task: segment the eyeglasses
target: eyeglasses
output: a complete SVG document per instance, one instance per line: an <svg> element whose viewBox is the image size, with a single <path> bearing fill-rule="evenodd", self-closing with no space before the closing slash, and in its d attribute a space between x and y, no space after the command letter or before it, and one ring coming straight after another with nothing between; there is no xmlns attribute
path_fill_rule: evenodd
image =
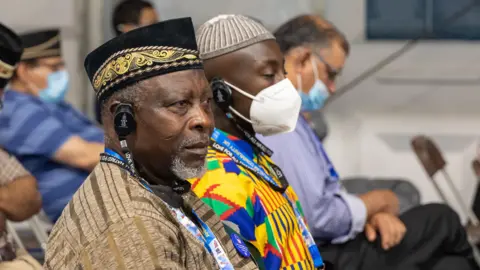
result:
<svg viewBox="0 0 480 270"><path fill-rule="evenodd" d="M42 62L37 62L36 65L36 67L46 67L52 71L58 71L64 68L65 67L65 63L63 62L53 64Z"/></svg>
<svg viewBox="0 0 480 270"><path fill-rule="evenodd" d="M341 70L337 69L333 67L327 62L324 59L319 53L314 52L314 55L326 66L326 70L328 78L331 82L334 82L337 76L340 74Z"/></svg>

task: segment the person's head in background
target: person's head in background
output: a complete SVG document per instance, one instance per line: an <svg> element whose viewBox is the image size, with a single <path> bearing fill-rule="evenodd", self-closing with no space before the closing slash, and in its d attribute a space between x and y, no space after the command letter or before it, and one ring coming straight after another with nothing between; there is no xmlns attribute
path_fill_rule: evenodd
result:
<svg viewBox="0 0 480 270"><path fill-rule="evenodd" d="M2 106L2 102L3 91L5 87L9 81L12 77L14 73L16 65L20 59L23 50L20 38L10 29L0 23L0 110Z"/></svg>
<svg viewBox="0 0 480 270"><path fill-rule="evenodd" d="M65 62L61 54L61 46L60 31L56 29L52 30L45 30L32 32L20 35L24 50L19 64L11 81L11 89L15 91L21 92L35 96L46 102L57 103L63 101L69 87L69 76L65 66Z"/></svg>
<svg viewBox="0 0 480 270"><path fill-rule="evenodd" d="M219 76L227 84L224 91L217 91L218 87L212 86L216 103L215 115L216 127L238 137L243 137L242 132L238 132L236 125L240 126L249 133L259 133L263 135L271 135L291 131L295 126L300 107L300 98L292 84L285 76L283 55L273 35L261 24L247 16L231 15L219 15L200 26L197 32L197 42L199 47L200 55L204 62L205 73L208 80L212 81Z"/></svg>
<svg viewBox="0 0 480 270"><path fill-rule="evenodd" d="M113 18L112 20L113 28L117 36L118 35L130 31L137 28L150 25L155 23L159 21L158 15L154 7L150 2L139 0L125 0L116 6L113 13Z"/></svg>
<svg viewBox="0 0 480 270"><path fill-rule="evenodd" d="M343 35L329 22L317 16L309 15L301 15L287 22L279 27L274 34L281 49L285 56L285 67L288 77L299 91L302 98L302 112L314 111L322 108L328 97L335 92L336 88L335 81L343 68L347 57L349 53L349 46L348 42Z"/></svg>

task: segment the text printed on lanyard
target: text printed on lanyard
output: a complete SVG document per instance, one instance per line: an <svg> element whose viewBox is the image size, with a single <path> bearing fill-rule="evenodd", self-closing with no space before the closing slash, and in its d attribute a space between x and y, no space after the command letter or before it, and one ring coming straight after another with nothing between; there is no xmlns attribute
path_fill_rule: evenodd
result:
<svg viewBox="0 0 480 270"><path fill-rule="evenodd" d="M274 186L278 186L270 175L267 174L263 168L262 168L250 158L240 149L236 146L237 145L218 130L216 128L212 135L212 147L219 151L224 153L234 160L235 162L240 164L254 173L259 177L270 183ZM291 200L287 194L284 192L282 194L292 207L304 241L307 246L316 268L324 267L323 260L313 238L307 227L301 214L294 201ZM286 177L278 166L274 172L278 171L282 177Z"/></svg>
<svg viewBox="0 0 480 270"><path fill-rule="evenodd" d="M200 224L201 228L198 228L198 226L180 210L173 207L164 202L165 204L176 218L180 224L186 228L191 234L204 244L205 247L214 258L221 270L234 270L234 268L220 243L211 230L208 225L203 222L193 210L192 211L193 216L195 217ZM101 162L112 163L121 167L132 173L127 165L119 154L110 149L106 149L104 154L101 155ZM147 183L144 179L140 179L140 182L149 192L154 193Z"/></svg>

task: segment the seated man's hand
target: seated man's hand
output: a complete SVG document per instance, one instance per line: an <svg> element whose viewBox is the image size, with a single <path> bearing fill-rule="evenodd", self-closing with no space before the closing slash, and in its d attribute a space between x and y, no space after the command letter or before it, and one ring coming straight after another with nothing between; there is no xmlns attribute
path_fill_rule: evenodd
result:
<svg viewBox="0 0 480 270"><path fill-rule="evenodd" d="M386 212L390 213L394 215L399 215L399 201L395 193L390 190L374 190L369 192L368 192L359 196L362 200L366 206L367 212L368 217L372 217L376 214L382 212Z"/></svg>
<svg viewBox="0 0 480 270"><path fill-rule="evenodd" d="M403 222L399 218L394 215L387 213L382 212L374 215L372 217L368 222L365 227L365 234L368 240L371 242L375 241L377 238L377 232L380 234L382 247L385 251L395 246L400 243L404 236L406 232L406 228Z"/></svg>

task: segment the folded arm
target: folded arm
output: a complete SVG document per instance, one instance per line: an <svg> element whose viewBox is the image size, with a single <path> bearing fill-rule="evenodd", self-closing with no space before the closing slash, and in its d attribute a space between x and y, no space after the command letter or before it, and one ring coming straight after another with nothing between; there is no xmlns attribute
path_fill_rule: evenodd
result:
<svg viewBox="0 0 480 270"><path fill-rule="evenodd" d="M56 161L70 166L88 171L91 171L99 161L99 155L104 149L103 143L99 143L89 142L71 132L69 128L61 121L42 107L36 106L29 103L21 106L17 110L23 110L23 106L29 106L27 117L17 113L11 115L9 130L5 132L2 143L8 151L18 156L46 156Z"/></svg>
<svg viewBox="0 0 480 270"><path fill-rule="evenodd" d="M361 197L360 198L366 206L368 219L374 215L378 213L383 212L389 213L396 216L399 214L399 201L395 193L390 190L374 190L358 196Z"/></svg>
<svg viewBox="0 0 480 270"><path fill-rule="evenodd" d="M78 136L71 136L60 146L53 156L53 159L59 162L78 168L90 171L97 165L100 159L100 155L104 150L104 144L93 142L89 142L84 140Z"/></svg>

